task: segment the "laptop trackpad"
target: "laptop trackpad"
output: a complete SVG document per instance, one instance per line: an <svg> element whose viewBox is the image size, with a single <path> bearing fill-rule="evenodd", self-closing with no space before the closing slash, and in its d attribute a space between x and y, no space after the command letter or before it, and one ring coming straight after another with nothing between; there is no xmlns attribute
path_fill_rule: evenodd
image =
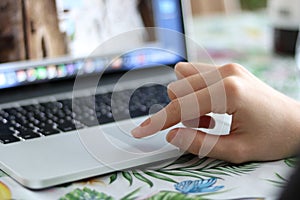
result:
<svg viewBox="0 0 300 200"><path fill-rule="evenodd" d="M121 158L123 160L127 160L136 159L142 157L154 156L154 155L166 153L174 150L178 152L178 148L168 143L165 138L166 132L163 131L159 133L149 137L141 139L137 139L131 136L130 131L133 127L131 123L122 123L121 127L120 125L113 124L106 126L99 126L91 129L79 131L79 136L82 143L91 155L98 160L104 161L109 163L111 162L115 162Z"/></svg>

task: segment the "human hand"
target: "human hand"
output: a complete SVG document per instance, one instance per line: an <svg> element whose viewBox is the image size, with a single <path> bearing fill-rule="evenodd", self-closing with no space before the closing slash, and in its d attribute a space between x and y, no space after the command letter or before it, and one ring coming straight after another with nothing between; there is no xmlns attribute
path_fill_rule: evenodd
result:
<svg viewBox="0 0 300 200"><path fill-rule="evenodd" d="M186 127L172 129L167 135L167 141L180 148L200 156L207 156L235 163L240 163L248 161L262 161L279 159L293 155L299 146L300 142L300 103L278 92L261 81L241 66L237 64L229 64L222 66L215 66L204 64L178 63L174 69L179 80L168 85L168 92L171 102L164 108L146 120L138 127L132 130L132 135L137 138L148 136L182 122ZM221 114L226 113L233 116L229 134L219 136L208 134L196 128L209 128L213 126L214 120L210 117L206 115L211 112ZM207 137L215 141L207 155L198 155Z"/></svg>

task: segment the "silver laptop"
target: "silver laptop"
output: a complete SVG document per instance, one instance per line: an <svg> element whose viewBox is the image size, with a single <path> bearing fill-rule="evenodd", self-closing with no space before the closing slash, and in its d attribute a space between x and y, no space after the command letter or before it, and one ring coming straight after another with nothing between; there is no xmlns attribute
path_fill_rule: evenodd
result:
<svg viewBox="0 0 300 200"><path fill-rule="evenodd" d="M31 189L40 189L64 183L172 158L180 155L179 150L168 144L165 139L165 132L143 139L135 139L130 134L130 130L140 123L150 114L160 109L169 102L166 92L166 84L175 79L172 68L177 62L186 60L183 15L183 3L178 0L135 0L131 1L115 0L84 0L77 1L58 0L54 1L39 1L29 4L14 5L9 1L0 2L1 8L6 8L0 12L0 20L6 22L0 29L0 151L0 168L21 184Z"/></svg>

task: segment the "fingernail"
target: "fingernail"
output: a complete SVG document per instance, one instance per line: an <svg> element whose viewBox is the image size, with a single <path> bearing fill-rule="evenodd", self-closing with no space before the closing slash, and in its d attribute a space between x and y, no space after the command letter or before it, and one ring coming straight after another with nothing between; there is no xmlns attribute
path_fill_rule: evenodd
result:
<svg viewBox="0 0 300 200"><path fill-rule="evenodd" d="M136 138L139 138L140 136L140 127L138 127L134 128L131 132L132 136Z"/></svg>
<svg viewBox="0 0 300 200"><path fill-rule="evenodd" d="M178 130L176 129L174 129L170 131L169 132L167 135L167 138L166 138L169 143L171 143L176 135L176 134Z"/></svg>
<svg viewBox="0 0 300 200"><path fill-rule="evenodd" d="M148 125L148 123L149 125L151 121L149 117L147 120L145 120L141 125L140 123L140 127L143 127Z"/></svg>
<svg viewBox="0 0 300 200"><path fill-rule="evenodd" d="M150 124L151 121L149 117L147 120L146 120L137 127L132 130L131 133L134 137L138 138L142 137L142 133L141 128L147 126L149 124Z"/></svg>
<svg viewBox="0 0 300 200"><path fill-rule="evenodd" d="M188 64L188 62L184 62L182 61L180 62L179 62L175 65L184 65Z"/></svg>

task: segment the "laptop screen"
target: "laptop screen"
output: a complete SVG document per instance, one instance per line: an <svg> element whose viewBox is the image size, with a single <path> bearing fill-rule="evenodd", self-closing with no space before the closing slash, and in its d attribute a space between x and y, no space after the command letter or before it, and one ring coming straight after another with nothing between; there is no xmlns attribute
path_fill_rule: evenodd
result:
<svg viewBox="0 0 300 200"><path fill-rule="evenodd" d="M130 70L136 68L154 67L156 63L167 65L172 65L181 60L185 57L185 43L183 38L158 29L167 29L183 33L182 9L180 0L133 0L129 1L119 0L50 0L44 1L22 0L20 1L0 1L0 89L8 88L25 85L73 78L79 74L83 76L106 72L117 72ZM120 43L112 45L108 48L100 49L114 39L126 34L131 36L129 40L124 40ZM179 55L158 49L166 49L181 53ZM130 51L132 47L141 47L137 50ZM158 27L151 30L145 27Z"/></svg>

